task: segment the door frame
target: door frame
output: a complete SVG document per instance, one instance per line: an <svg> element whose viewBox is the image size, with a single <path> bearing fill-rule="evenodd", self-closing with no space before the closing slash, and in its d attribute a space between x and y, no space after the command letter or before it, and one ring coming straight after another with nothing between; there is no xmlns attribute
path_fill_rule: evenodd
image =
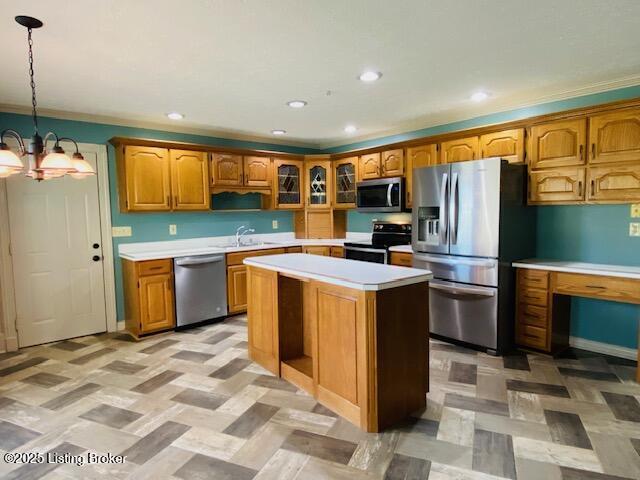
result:
<svg viewBox="0 0 640 480"><path fill-rule="evenodd" d="M78 143L79 151L96 153L98 193L103 260L103 272L106 324L106 332L115 332L117 328L115 278L111 222L111 211L107 145ZM15 287L10 249L10 243L8 201L6 181L0 179L0 351L13 351L18 350L18 332L16 326L17 316L15 298Z"/></svg>

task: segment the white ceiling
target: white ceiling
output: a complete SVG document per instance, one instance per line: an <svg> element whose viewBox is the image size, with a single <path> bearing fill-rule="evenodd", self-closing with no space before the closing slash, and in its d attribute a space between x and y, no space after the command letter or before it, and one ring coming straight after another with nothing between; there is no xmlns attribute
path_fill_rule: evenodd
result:
<svg viewBox="0 0 640 480"><path fill-rule="evenodd" d="M26 33L12 18L20 13L43 19L46 27L34 32L38 103L43 109L124 120L240 136L273 138L269 132L276 127L288 130L283 142L322 146L349 143L355 139L413 129L542 101L640 83L640 0L203 0L19 0L0 0L0 41L3 46L0 88L0 105L28 106L30 101L26 59ZM366 85L355 78L367 68L383 71L382 80ZM468 100L469 95L480 88L491 92L491 98L479 105ZM174 109L187 115L179 125L163 116ZM307 100L307 108L291 109L284 103L295 99ZM350 122L358 126L356 134L346 135L342 128Z"/></svg>

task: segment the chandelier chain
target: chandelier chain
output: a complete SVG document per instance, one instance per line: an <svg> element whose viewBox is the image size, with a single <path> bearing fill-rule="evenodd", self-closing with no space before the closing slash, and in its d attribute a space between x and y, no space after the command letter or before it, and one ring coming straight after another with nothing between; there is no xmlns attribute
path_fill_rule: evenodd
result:
<svg viewBox="0 0 640 480"><path fill-rule="evenodd" d="M29 66L30 84L32 92L32 113L34 125L37 134L38 129L38 125L36 107L37 107L36 94L36 89L34 77L33 56L33 50L32 29L28 27L28 35L29 57Z"/></svg>

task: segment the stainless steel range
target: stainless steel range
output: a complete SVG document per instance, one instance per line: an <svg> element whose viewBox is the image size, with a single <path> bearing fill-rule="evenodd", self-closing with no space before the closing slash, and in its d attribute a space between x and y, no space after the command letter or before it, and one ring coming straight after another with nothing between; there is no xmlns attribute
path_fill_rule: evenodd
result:
<svg viewBox="0 0 640 480"><path fill-rule="evenodd" d="M361 243L345 242L344 246L345 254L345 258L349 259L381 263L388 263L389 259L388 249L392 246L401 245L409 245L411 242L411 233L412 225L409 223L398 223L379 221L373 223L372 243Z"/></svg>
<svg viewBox="0 0 640 480"><path fill-rule="evenodd" d="M412 216L413 232L412 243L414 267L430 269L435 277L430 283L430 330L432 334L473 345L494 354L508 351L513 345L515 282L511 262L519 258L527 258L535 255L535 208L526 206L526 166L513 165L499 158L480 160L421 168L413 170L413 188L414 196Z"/></svg>

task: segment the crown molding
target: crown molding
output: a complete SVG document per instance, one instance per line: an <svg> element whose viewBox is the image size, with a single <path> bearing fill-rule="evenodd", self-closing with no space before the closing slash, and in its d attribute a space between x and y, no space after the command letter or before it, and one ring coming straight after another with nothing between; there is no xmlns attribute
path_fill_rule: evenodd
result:
<svg viewBox="0 0 640 480"><path fill-rule="evenodd" d="M154 130L226 139L305 148L318 149L318 143L292 140L288 141L271 137L247 134L239 131L209 128L186 124L179 125L174 123L153 122L110 116L89 114L59 110L38 108L38 116L66 120L79 121L93 123ZM0 112L28 115L32 112L31 107L6 104L0 104Z"/></svg>
<svg viewBox="0 0 640 480"><path fill-rule="evenodd" d="M551 94L527 98L519 97L504 102L494 101L481 106L469 102L464 108L451 110L426 116L400 123L393 128L378 131L365 135L328 141L310 141L288 140L249 134L235 130L215 129L186 124L179 125L109 116L88 114L49 109L39 109L41 116L67 120L81 121L102 124L163 131L235 140L313 149L322 153L323 150L356 144L360 142L379 139L390 136L409 133L425 129L468 120L487 115L506 113L511 111L538 106L558 101L568 100L588 95L601 93L640 85L640 73L613 80L594 83L571 89L559 91ZM0 104L0 112L31 115L31 107L6 104Z"/></svg>
<svg viewBox="0 0 640 480"><path fill-rule="evenodd" d="M559 91L551 94L526 98L517 98L507 102L489 102L481 108L476 104L469 102L468 106L462 109L445 111L441 113L428 115L428 121L423 117L404 122L393 128L361 136L350 137L347 142L343 139L318 143L318 148L322 150L350 145L366 141L373 140L395 135L404 134L425 129L468 120L487 115L506 113L511 111L539 106L558 101L568 100L588 95L608 92L628 87L640 86L640 74L620 78L615 80L594 83L572 89Z"/></svg>

